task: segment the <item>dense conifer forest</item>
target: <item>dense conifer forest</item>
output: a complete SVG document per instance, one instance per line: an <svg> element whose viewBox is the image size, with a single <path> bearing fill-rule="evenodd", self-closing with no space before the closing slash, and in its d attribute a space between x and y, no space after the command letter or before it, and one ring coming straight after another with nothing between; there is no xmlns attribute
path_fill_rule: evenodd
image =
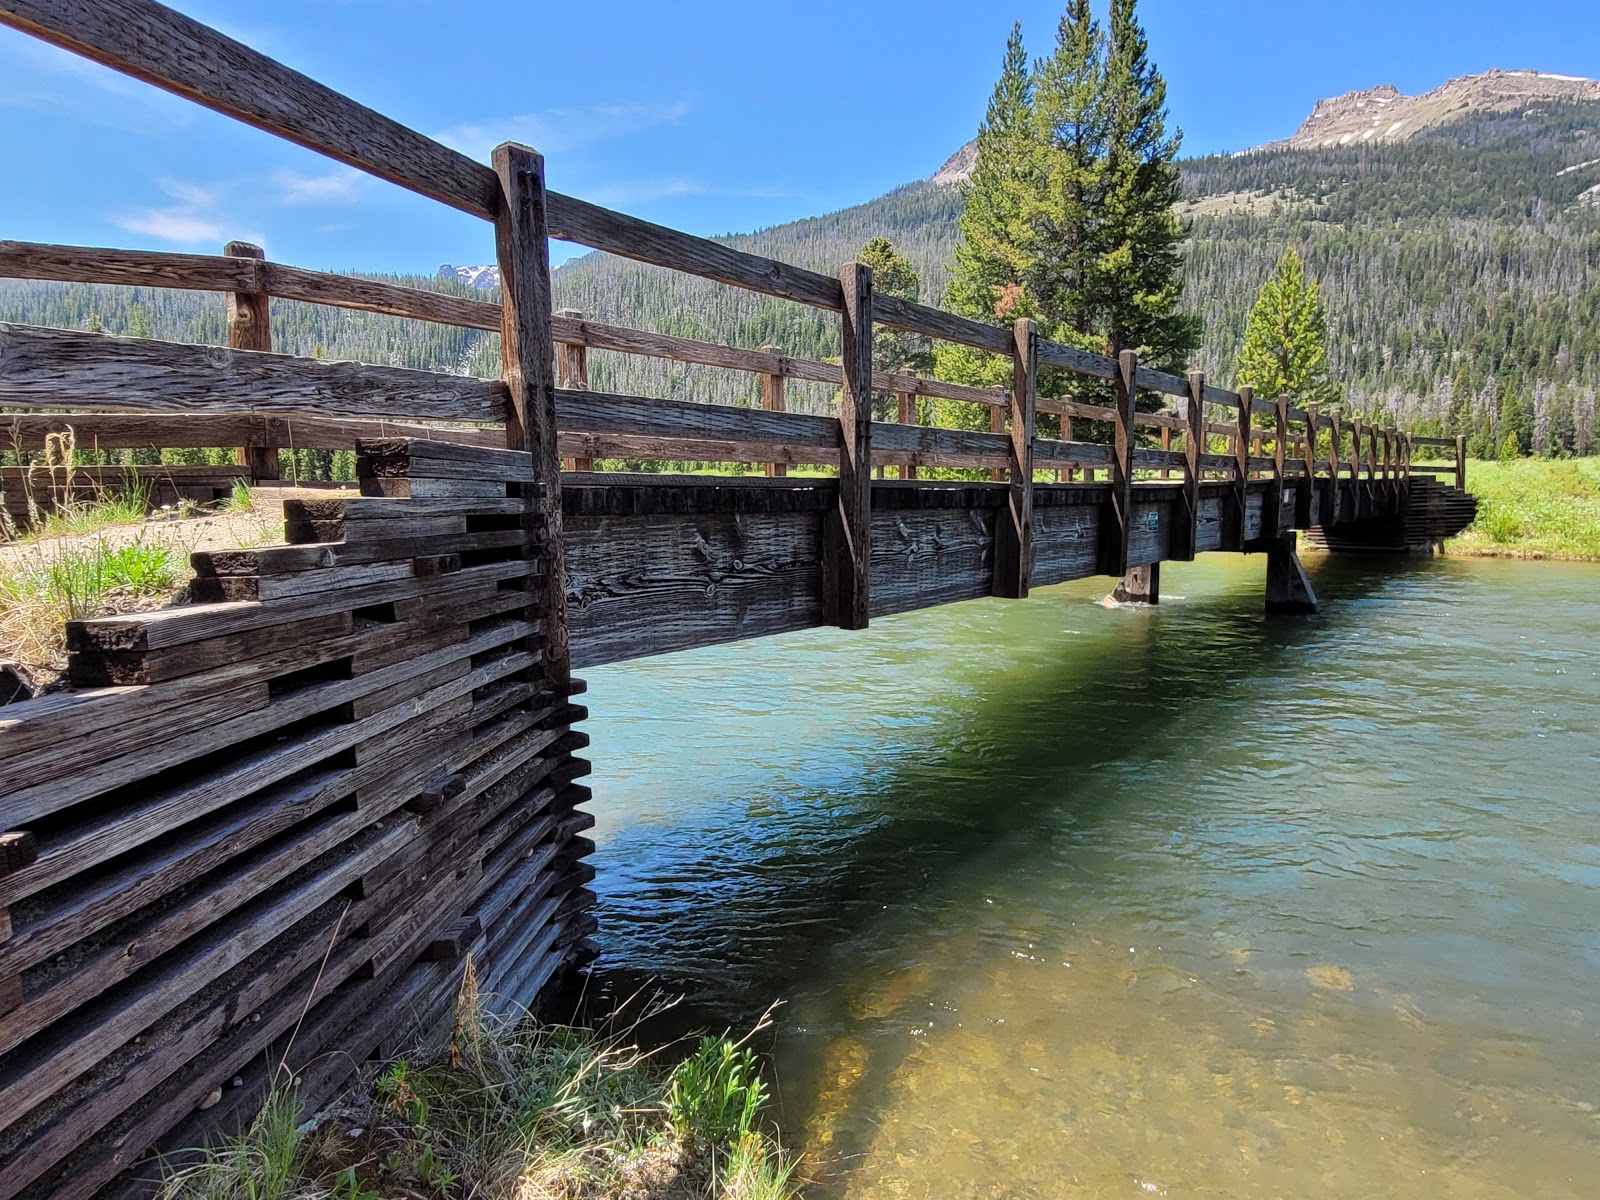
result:
<svg viewBox="0 0 1600 1200"><path fill-rule="evenodd" d="M1297 247L1328 305L1330 374L1354 410L1391 415L1417 432L1465 433L1484 456L1498 452L1512 433L1523 453L1592 453L1600 372L1600 114L1593 107L1548 105L1528 112L1477 114L1404 142L1308 150L1276 148L1185 161L1182 214L1189 223L1184 306L1204 323L1197 365L1229 383L1255 294L1289 246ZM837 353L837 323L830 314L595 253L556 271L556 302L599 320L751 347L774 343L793 355L824 358ZM920 273L922 300L938 304L948 282L962 197L959 188L922 181L844 211L723 239L730 244L831 274L874 236L886 236ZM499 356L493 335L279 301L274 306L274 344L289 353L493 375ZM0 319L212 343L223 341L222 298L154 290L0 281ZM722 371L594 352L590 357L591 385L598 389L726 403L755 403L757 380ZM790 392L794 408L827 409L831 390L802 384ZM403 276L400 282L466 294L465 284Z"/></svg>

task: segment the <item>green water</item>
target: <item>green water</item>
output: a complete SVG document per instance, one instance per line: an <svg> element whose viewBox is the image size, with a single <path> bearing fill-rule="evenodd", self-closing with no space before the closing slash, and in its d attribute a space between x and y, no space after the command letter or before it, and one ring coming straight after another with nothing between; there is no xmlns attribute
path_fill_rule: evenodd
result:
<svg viewBox="0 0 1600 1200"><path fill-rule="evenodd" d="M1290 1196L1595 1197L1600 1187L1600 567L1488 562L1329 562L1313 567L1325 613L1314 620L1264 620L1261 561L1216 556L1167 571L1159 610L1101 608L1102 580L1042 590L1027 602L982 601L876 622L865 635L820 631L590 671L603 978L619 992L649 978L685 997L684 1018L706 1027L743 1026L782 998L773 1048L780 1125L824 1197Z"/></svg>

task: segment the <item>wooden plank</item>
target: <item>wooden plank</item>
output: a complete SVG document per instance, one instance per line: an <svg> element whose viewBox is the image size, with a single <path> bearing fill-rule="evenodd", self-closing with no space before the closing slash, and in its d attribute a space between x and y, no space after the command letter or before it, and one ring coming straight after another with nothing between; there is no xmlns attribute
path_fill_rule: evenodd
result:
<svg viewBox="0 0 1600 1200"><path fill-rule="evenodd" d="M538 563L540 573L522 585L529 594L528 618L541 627L535 647L542 657L538 682L557 692L564 692L570 680L570 650L568 642L555 371L548 243L549 217L543 157L527 147L508 143L496 147L492 158L501 193L495 221L497 258L502 284L502 368L511 403L507 414L507 447L530 453L536 484L523 486L523 525L528 537L523 556Z"/></svg>
<svg viewBox="0 0 1600 1200"><path fill-rule="evenodd" d="M1114 452L1113 447L1097 443L1037 439L1035 445L1035 464L1064 465L1096 468L1110 466Z"/></svg>
<svg viewBox="0 0 1600 1200"><path fill-rule="evenodd" d="M824 622L848 629L866 628L870 611L871 523L872 500L871 461L873 441L872 402L873 321L875 296L870 268L856 261L842 267L840 279L844 300L841 314L843 383L839 416L840 453L836 508L824 519L822 575Z"/></svg>
<svg viewBox="0 0 1600 1200"><path fill-rule="evenodd" d="M907 425L917 425L915 395L906 391L896 391L897 417L899 423ZM900 468L900 479L916 479L917 466L908 464Z"/></svg>
<svg viewBox="0 0 1600 1200"><path fill-rule="evenodd" d="M505 418L505 386L495 382L396 368L319 361L288 356L0 323L0 405L89 407L222 413L270 409L311 414L491 422Z"/></svg>
<svg viewBox="0 0 1600 1200"><path fill-rule="evenodd" d="M613 211L578 199L553 193L549 195L549 235L560 240L576 242L627 258L636 259L819 308L839 312L843 304L839 281L823 275Z"/></svg>
<svg viewBox="0 0 1600 1200"><path fill-rule="evenodd" d="M985 484L984 506L973 505L975 489L962 489L964 502L955 507L894 509L880 506L873 514L873 617L993 595L996 581L994 558L997 523L1010 520L1008 514L992 501L1003 499Z"/></svg>
<svg viewBox="0 0 1600 1200"><path fill-rule="evenodd" d="M490 169L175 11L148 0L97 0L92 5L70 0L2 0L0 22L392 182L492 221L499 196L494 174Z"/></svg>
<svg viewBox="0 0 1600 1200"><path fill-rule="evenodd" d="M840 444L839 422L831 417L616 395L594 392L556 391L556 420L561 430L785 444L837 448Z"/></svg>
<svg viewBox="0 0 1600 1200"><path fill-rule="evenodd" d="M1326 488L1323 525L1332 526L1340 521L1340 473L1343 431L1340 408L1334 407L1328 415L1330 434L1329 476Z"/></svg>
<svg viewBox="0 0 1600 1200"><path fill-rule="evenodd" d="M1114 384L1117 414L1114 450L1110 465L1110 511L1100 527L1102 555L1101 573L1120 577L1128 571L1133 512L1133 477L1136 428L1133 421L1138 363L1137 352L1123 351L1119 356L1119 368Z"/></svg>
<svg viewBox="0 0 1600 1200"><path fill-rule="evenodd" d="M1087 376L1114 381L1118 370L1118 361L1107 356L1080 350L1041 338L1039 349L1039 365L1060 368Z"/></svg>
<svg viewBox="0 0 1600 1200"><path fill-rule="evenodd" d="M493 303L342 274L309 270L268 261L238 260L220 256L0 241L0 277L216 292L256 292L282 299L340 307L469 328L499 331L499 307Z"/></svg>
<svg viewBox="0 0 1600 1200"><path fill-rule="evenodd" d="M683 461L713 463L759 463L774 467L773 477L786 477L788 465L836 466L838 449L771 442L625 434L562 432L557 436L562 458L619 458L643 461ZM878 454L875 449L874 462L891 461L890 457ZM608 477L619 473L605 472Z"/></svg>
<svg viewBox="0 0 1600 1200"><path fill-rule="evenodd" d="M994 595L1025 599L1029 592L1032 562L1033 486L1039 334L1035 321L1023 318L1015 323L1010 414L1010 456L1007 510L997 520L994 560Z"/></svg>
<svg viewBox="0 0 1600 1200"><path fill-rule="evenodd" d="M874 452L901 453L987 459L1004 468L1010 464L1013 444L1010 434L887 423L872 423L872 445Z"/></svg>
<svg viewBox="0 0 1600 1200"><path fill-rule="evenodd" d="M691 517L665 510L688 498L675 489L657 488L672 494L660 496L656 512L566 517L572 656L581 667L823 624L820 567L822 514L819 510L778 512L698 511ZM625 505L628 496L597 497Z"/></svg>

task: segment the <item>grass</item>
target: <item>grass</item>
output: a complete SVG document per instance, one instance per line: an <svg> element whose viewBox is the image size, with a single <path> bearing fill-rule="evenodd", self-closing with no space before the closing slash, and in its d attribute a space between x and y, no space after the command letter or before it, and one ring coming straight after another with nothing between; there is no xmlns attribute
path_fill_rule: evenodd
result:
<svg viewBox="0 0 1600 1200"><path fill-rule="evenodd" d="M629 1033L489 1019L479 1012L469 969L451 1039L437 1049L391 1063L336 1105L305 1121L291 1091L277 1089L245 1134L201 1153L189 1166L167 1166L160 1200L455 1200L786 1200L796 1195L793 1162L757 1124L766 1096L751 1050L726 1038L705 1038L688 1058L670 1069L629 1041Z"/></svg>
<svg viewBox="0 0 1600 1200"><path fill-rule="evenodd" d="M171 546L141 540L112 544L103 535L92 541L31 547L32 552L0 570L0 656L18 661L34 673L58 671L65 665L63 633L68 620L144 607L170 598L187 576L187 562Z"/></svg>
<svg viewBox="0 0 1600 1200"><path fill-rule="evenodd" d="M1558 559L1600 561L1600 458L1571 460L1524 459L1505 462L1469 462L1467 469L1467 489L1480 500L1476 521L1460 537L1449 541L1446 551L1452 555Z"/></svg>

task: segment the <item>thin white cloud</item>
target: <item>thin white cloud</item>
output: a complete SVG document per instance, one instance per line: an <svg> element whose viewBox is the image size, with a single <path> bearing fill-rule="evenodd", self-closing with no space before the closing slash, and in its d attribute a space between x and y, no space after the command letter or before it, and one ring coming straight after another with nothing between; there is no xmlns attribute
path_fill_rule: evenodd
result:
<svg viewBox="0 0 1600 1200"><path fill-rule="evenodd" d="M581 146L677 123L691 110L687 99L648 103L614 103L571 108L555 108L527 114L463 123L435 134L436 139L482 161L487 161L495 146L507 141L527 144L545 154L567 152Z"/></svg>
<svg viewBox="0 0 1600 1200"><path fill-rule="evenodd" d="M183 209L148 209L112 216L112 221L123 229L173 244L187 247L204 246L219 249L227 237L220 224Z"/></svg>
<svg viewBox="0 0 1600 1200"><path fill-rule="evenodd" d="M361 199L362 172L347 168L320 175L308 176L286 169L276 172L272 179L279 190L278 197L281 203L293 205L340 204L354 203Z"/></svg>
<svg viewBox="0 0 1600 1200"><path fill-rule="evenodd" d="M217 202L215 189L167 177L158 180L161 189L188 208L209 208Z"/></svg>

